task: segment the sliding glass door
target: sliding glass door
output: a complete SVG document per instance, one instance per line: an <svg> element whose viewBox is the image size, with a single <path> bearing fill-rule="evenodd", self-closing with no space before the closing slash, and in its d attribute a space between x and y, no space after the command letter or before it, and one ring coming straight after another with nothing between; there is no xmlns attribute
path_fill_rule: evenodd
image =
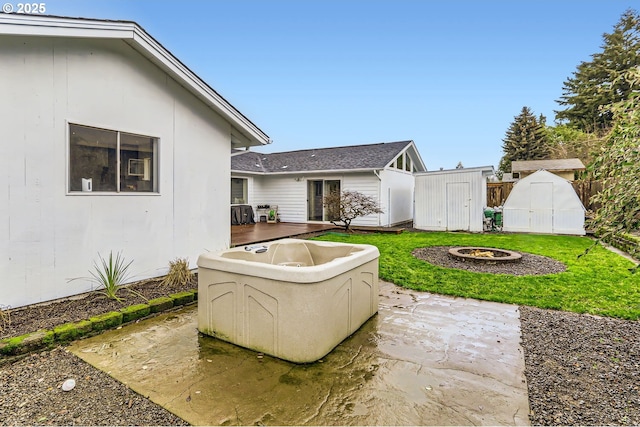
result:
<svg viewBox="0 0 640 427"><path fill-rule="evenodd" d="M328 217L327 213L330 209L324 206L324 196L333 192L340 193L340 180L308 180L308 221L328 221L332 219Z"/></svg>

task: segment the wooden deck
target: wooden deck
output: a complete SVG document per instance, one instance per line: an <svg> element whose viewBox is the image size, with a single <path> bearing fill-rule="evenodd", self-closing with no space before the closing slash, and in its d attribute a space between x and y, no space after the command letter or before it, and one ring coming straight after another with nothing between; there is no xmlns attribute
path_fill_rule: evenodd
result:
<svg viewBox="0 0 640 427"><path fill-rule="evenodd" d="M328 230L339 229L331 224L284 223L263 223L239 225L231 225L231 247L264 242L284 238L295 237L300 235Z"/></svg>

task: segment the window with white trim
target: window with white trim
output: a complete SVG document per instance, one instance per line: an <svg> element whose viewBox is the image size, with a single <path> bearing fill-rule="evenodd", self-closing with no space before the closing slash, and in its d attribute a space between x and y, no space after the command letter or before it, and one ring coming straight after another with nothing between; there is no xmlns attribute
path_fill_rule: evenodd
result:
<svg viewBox="0 0 640 427"><path fill-rule="evenodd" d="M231 177L231 204L246 204L248 201L248 179L244 178L235 178Z"/></svg>
<svg viewBox="0 0 640 427"><path fill-rule="evenodd" d="M157 164L158 150L158 138L73 124L69 124L69 192L158 192Z"/></svg>
<svg viewBox="0 0 640 427"><path fill-rule="evenodd" d="M401 154L396 160L396 168L402 170L404 168L403 165L403 154Z"/></svg>

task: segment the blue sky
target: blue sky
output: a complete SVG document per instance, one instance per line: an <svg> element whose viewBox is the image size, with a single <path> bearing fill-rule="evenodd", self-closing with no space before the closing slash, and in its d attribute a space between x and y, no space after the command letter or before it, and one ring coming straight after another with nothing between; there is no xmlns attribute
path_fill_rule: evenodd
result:
<svg viewBox="0 0 640 427"><path fill-rule="evenodd" d="M453 168L461 161L465 167L499 165L505 132L524 106L530 107L536 115L544 114L552 125L564 82L580 63L601 50L603 33L611 31L625 10L635 7L633 0L551 0L469 1L370 0L366 1L190 0L175 1L157 0L47 0L47 14L66 16L135 21L272 138L273 143L259 151L268 152L405 140L414 140L428 169Z"/></svg>

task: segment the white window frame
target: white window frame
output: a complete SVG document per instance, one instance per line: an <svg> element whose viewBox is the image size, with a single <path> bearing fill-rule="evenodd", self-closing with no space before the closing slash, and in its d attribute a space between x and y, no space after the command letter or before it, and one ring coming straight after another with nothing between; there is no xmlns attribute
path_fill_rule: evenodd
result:
<svg viewBox="0 0 640 427"><path fill-rule="evenodd" d="M232 184L234 179L235 180L242 180L243 184L242 183L243 189L243 202L236 202L233 200L230 201L232 205L244 205L249 204L249 179L245 177L233 176L232 175L230 184ZM233 198L233 193L232 191L230 197Z"/></svg>
<svg viewBox="0 0 640 427"><path fill-rule="evenodd" d="M160 160L160 138L158 137L149 135L144 132L134 132L123 130L116 130L106 126L82 124L82 121L67 121L66 126L66 151L67 157L66 178L66 182L65 186L67 195L99 196L106 195L147 196L160 194L159 166ZM92 187L89 191L71 190L71 146L72 126L96 129L101 131L116 132L116 191L94 191ZM120 174L122 166L121 161L121 135L124 134L153 139L152 157L141 159L145 164L145 168L152 167L153 172L153 176L147 176L147 168L142 175L143 179L152 181L152 191L125 191L121 190L121 179ZM124 170L129 174L129 165L127 164Z"/></svg>

